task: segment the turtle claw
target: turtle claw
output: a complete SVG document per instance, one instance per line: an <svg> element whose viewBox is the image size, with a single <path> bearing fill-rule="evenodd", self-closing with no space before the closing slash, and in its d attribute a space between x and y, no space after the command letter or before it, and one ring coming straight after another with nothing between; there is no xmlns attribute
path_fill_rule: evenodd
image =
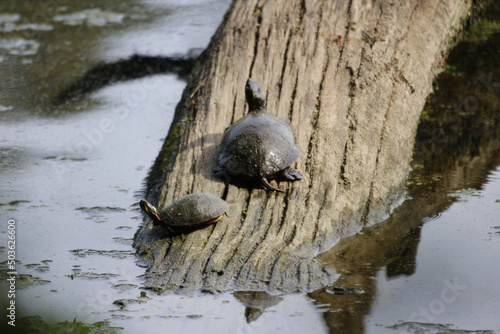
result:
<svg viewBox="0 0 500 334"><path fill-rule="evenodd" d="M281 173L281 176L285 179L289 181L293 181L300 180L303 178L303 174L298 170L290 167L286 167Z"/></svg>

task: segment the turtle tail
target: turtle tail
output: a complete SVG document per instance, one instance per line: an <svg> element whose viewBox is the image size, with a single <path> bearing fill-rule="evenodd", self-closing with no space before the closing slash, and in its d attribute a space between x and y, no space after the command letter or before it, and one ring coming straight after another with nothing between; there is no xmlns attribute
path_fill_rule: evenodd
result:
<svg viewBox="0 0 500 334"><path fill-rule="evenodd" d="M262 177L260 180L261 182L267 189L284 193L286 192L278 188L272 186L269 182L266 177Z"/></svg>

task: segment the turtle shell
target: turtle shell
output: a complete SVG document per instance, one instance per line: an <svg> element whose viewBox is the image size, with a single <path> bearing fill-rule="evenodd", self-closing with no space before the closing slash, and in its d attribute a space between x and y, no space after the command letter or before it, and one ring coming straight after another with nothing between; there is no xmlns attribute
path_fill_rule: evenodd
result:
<svg viewBox="0 0 500 334"><path fill-rule="evenodd" d="M251 112L246 115L227 128L224 134L222 142L222 151L219 157L219 163L222 168L231 175L253 178L268 177L273 175L281 171L289 166L298 159L300 154L298 149L295 144L294 135L289 121L270 114L263 109Z"/></svg>
<svg viewBox="0 0 500 334"><path fill-rule="evenodd" d="M207 194L201 193L199 194L191 194L178 199L159 212L159 218L173 230L183 230L212 223L229 210L228 204L223 200L218 197Z"/></svg>

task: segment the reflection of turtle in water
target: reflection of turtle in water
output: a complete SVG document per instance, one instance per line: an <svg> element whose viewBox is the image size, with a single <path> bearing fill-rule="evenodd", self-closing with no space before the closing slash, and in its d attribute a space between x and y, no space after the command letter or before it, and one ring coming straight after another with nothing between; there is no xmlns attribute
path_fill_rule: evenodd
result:
<svg viewBox="0 0 500 334"><path fill-rule="evenodd" d="M268 308L278 305L283 299L282 297L275 295L271 295L263 291L237 291L232 294L236 299L246 307L245 312L245 316L248 323L257 320L264 311Z"/></svg>
<svg viewBox="0 0 500 334"><path fill-rule="evenodd" d="M222 141L222 151L219 157L219 166L213 170L214 175L224 177L227 183L230 176L240 177L250 179L259 179L263 185L269 189L284 192L270 185L267 178L280 177L289 181L301 180L303 176L301 172L289 166L298 159L300 153L295 144L294 135L289 121L269 114L266 110L266 99L261 89L255 81L248 79L245 89L246 97L250 112L226 129Z"/></svg>
<svg viewBox="0 0 500 334"><path fill-rule="evenodd" d="M161 226L172 232L183 232L196 229L217 222L229 209L228 204L223 200L214 196L206 194L192 194L183 197L175 201L159 212L155 207L145 200L140 200L140 206L149 216L152 220L154 225Z"/></svg>

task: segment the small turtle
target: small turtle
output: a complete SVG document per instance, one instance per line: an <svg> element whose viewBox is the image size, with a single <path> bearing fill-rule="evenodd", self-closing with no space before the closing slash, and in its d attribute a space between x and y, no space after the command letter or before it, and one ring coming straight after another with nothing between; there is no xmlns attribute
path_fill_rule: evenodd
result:
<svg viewBox="0 0 500 334"><path fill-rule="evenodd" d="M200 228L219 221L224 214L229 210L228 204L223 200L217 197L207 194L201 193L199 194L193 194L185 196L175 201L159 212L155 207L145 200L140 200L140 206L149 216L152 220L155 226L161 226L172 232L183 232Z"/></svg>
<svg viewBox="0 0 500 334"><path fill-rule="evenodd" d="M248 79L245 87L246 99L249 106L249 113L234 123L225 130L222 141L222 151L219 156L219 166L213 169L213 174L225 179L227 185L230 175L250 179L258 179L267 189L285 192L270 185L268 179L279 176L289 181L301 180L303 176L301 172L289 166L298 159L300 153L295 143L294 134L289 121L272 115L266 111L266 98L262 90L254 80Z"/></svg>

